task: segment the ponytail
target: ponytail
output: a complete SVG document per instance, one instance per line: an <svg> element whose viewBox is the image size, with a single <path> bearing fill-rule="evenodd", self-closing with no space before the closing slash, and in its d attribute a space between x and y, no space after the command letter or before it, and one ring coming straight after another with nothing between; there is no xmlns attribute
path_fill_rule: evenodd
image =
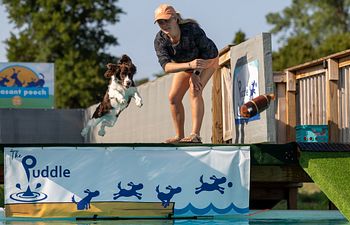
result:
<svg viewBox="0 0 350 225"><path fill-rule="evenodd" d="M193 19L190 19L186 18L188 19L183 19L180 14L180 13L177 12L176 14L177 16L178 24L193 23L198 24L198 23L197 21Z"/></svg>

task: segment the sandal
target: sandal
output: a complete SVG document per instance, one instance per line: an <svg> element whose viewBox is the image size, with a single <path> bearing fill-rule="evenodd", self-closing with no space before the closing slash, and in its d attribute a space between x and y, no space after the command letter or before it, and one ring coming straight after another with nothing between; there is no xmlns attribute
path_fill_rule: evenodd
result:
<svg viewBox="0 0 350 225"><path fill-rule="evenodd" d="M184 138L179 141L179 143L202 143L201 137L199 135L195 134L190 134L189 136Z"/></svg>
<svg viewBox="0 0 350 225"><path fill-rule="evenodd" d="M179 143L182 138L181 138L177 136L174 137L166 139L163 143L169 143L167 144L175 143Z"/></svg>

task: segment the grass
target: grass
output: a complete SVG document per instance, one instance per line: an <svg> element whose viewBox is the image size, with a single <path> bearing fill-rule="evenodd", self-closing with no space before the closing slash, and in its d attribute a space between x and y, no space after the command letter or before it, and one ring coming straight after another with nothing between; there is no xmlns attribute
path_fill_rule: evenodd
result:
<svg viewBox="0 0 350 225"><path fill-rule="evenodd" d="M328 210L329 208L329 203L328 199L325 194L321 192L316 192L318 193L308 194L300 194L298 195L297 208L299 210ZM273 209L278 210L282 210L287 209L287 200L283 200L277 204Z"/></svg>
<svg viewBox="0 0 350 225"><path fill-rule="evenodd" d="M300 188L298 192L297 207L300 210L328 210L329 208L329 201L326 195L318 188L316 184L312 183L305 183L302 188ZM287 202L288 201L284 200L280 202L272 209L278 210L282 210L287 209Z"/></svg>
<svg viewBox="0 0 350 225"><path fill-rule="evenodd" d="M54 106L54 98L51 94L48 98L21 98L20 104L18 105L14 105L11 98L0 98L0 108L53 108Z"/></svg>
<svg viewBox="0 0 350 225"><path fill-rule="evenodd" d="M341 213L350 221L350 175L348 170L350 167L350 152L302 152L300 159L300 164L313 180L316 183L321 187L323 192L327 195L338 208Z"/></svg>

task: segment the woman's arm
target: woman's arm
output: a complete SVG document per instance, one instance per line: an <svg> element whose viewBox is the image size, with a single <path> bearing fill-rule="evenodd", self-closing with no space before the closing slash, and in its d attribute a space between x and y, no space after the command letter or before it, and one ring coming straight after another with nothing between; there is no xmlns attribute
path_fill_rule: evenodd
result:
<svg viewBox="0 0 350 225"><path fill-rule="evenodd" d="M213 68L217 68L218 62L218 57L211 59L196 59L189 62L180 63L170 62L165 64L164 69L166 73L172 73L189 70L201 70L213 67Z"/></svg>
<svg viewBox="0 0 350 225"><path fill-rule="evenodd" d="M164 67L164 71L167 73L174 73L182 71L191 70L192 68L190 64L190 62L179 63L173 62L169 62L167 63L166 63Z"/></svg>

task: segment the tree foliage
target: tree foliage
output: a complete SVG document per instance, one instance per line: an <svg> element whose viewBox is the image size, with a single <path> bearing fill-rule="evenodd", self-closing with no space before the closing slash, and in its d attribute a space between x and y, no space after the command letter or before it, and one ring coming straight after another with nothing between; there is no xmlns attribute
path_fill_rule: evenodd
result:
<svg viewBox="0 0 350 225"><path fill-rule="evenodd" d="M280 36L280 42L282 42L282 46L278 51L273 54L273 69L277 70L306 62L310 60L319 58L349 48L350 12L350 0L292 0L291 6L285 8L282 12L274 13L270 13L266 16L267 22L273 26L270 33Z"/></svg>
<svg viewBox="0 0 350 225"><path fill-rule="evenodd" d="M273 70L276 71L281 71L284 69L294 65L300 64L304 62L310 61L314 59L316 54L314 49L312 45L305 36L306 35L298 35L300 36L291 37L286 41L288 42L277 51L279 52L273 52L272 56L273 60Z"/></svg>
<svg viewBox="0 0 350 225"><path fill-rule="evenodd" d="M139 79L135 81L135 85L138 86L139 86L150 81L149 80L148 78L141 78L143 79Z"/></svg>
<svg viewBox="0 0 350 225"><path fill-rule="evenodd" d="M33 62L51 62L55 63L55 102L57 107L62 108L71 108L86 107L99 101L102 97L103 92L106 88L106 82L103 76L106 62L115 62L117 58L109 54L104 53L109 46L118 45L117 39L106 30L106 26L110 24L114 24L119 21L119 14L124 12L115 5L118 0L52 0L48 1L44 0L2 0L9 14L10 22L14 23L19 32L17 34L11 33L10 38L6 42L8 48L7 57L10 61Z"/></svg>
<svg viewBox="0 0 350 225"><path fill-rule="evenodd" d="M245 41L246 41L246 34L241 30L240 30L236 32L234 38L232 42L232 44L237 45Z"/></svg>

